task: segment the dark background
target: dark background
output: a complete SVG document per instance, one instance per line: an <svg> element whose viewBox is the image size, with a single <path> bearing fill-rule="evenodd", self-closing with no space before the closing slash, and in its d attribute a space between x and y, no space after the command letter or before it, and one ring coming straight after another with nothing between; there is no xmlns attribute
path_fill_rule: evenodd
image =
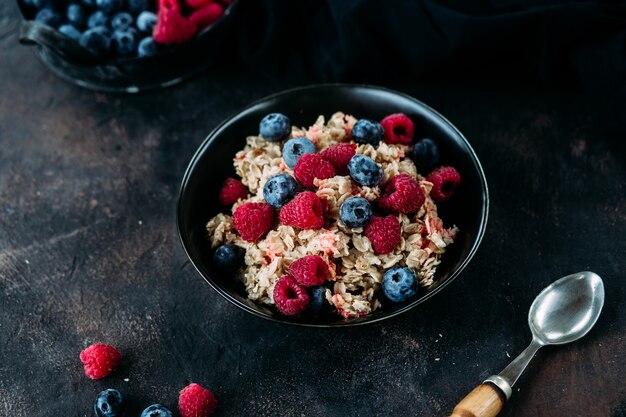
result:
<svg viewBox="0 0 626 417"><path fill-rule="evenodd" d="M604 278L607 296L604 312L591 334L575 344L541 351L517 386L503 416L585 416L622 417L626 415L624 281L626 246L626 113L621 87L619 30L607 24L587 36L608 39L588 51L614 59L588 67L598 71L596 77L578 77L577 65L556 65L545 75L530 69L508 73L495 69L465 71L463 53L444 60L425 59L423 76L379 76L337 63L338 78L353 81L371 81L409 93L443 113L466 135L483 163L490 189L491 207L487 232L477 255L461 277L429 302L399 317L366 327L346 329L303 329L270 323L241 312L210 289L185 258L176 233L174 216L177 190L187 163L208 132L226 117L259 97L304 83L329 79L319 73L304 74L278 63L249 66L254 56L236 49L244 64L229 63L169 90L132 96L94 93L66 84L47 71L28 48L17 45L18 14L12 2L1 2L0 7L0 416L90 416L93 397L103 388L117 387L131 399L131 416L155 401L176 409L177 392L192 380L212 389L220 402L216 416L446 416L464 395L487 376L500 370L530 342L526 312L535 295L553 280L578 270L593 270ZM102 381L86 379L77 354L94 341L117 345L124 357L120 370ZM309 37L323 30L300 20L298 24ZM514 68L519 60L512 51L502 67ZM265 46L281 49L286 44L272 39ZM250 2L261 14L267 3ZM446 70L440 73L431 63L440 61ZM498 33L488 35L500 44Z"/></svg>

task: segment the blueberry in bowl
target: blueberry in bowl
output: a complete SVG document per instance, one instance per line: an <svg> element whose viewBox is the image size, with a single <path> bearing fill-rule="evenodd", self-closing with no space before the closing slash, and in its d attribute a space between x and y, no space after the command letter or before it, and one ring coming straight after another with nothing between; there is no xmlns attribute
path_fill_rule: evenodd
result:
<svg viewBox="0 0 626 417"><path fill-rule="evenodd" d="M25 20L20 29L20 43L36 46L35 51L42 62L57 75L66 80L83 87L100 91L135 93L144 90L167 87L206 69L229 56L228 40L232 38L233 23L239 0L74 0L70 2L59 0L18 0L19 7Z"/></svg>
<svg viewBox="0 0 626 417"><path fill-rule="evenodd" d="M379 87L337 84L297 88L260 100L223 122L207 137L190 162L182 182L177 205L177 225L182 244L190 260L208 284L234 305L253 315L278 322L309 326L334 327L371 323L403 313L433 297L461 273L476 252L485 231L488 209L487 184L479 160L464 136L440 114L412 97ZM417 171L412 147L426 137L436 142L440 160L432 171ZM226 268L213 254L225 245L237 246L244 254ZM304 137L314 145L313 152L291 155L290 141ZM263 129L262 119L271 114L285 115L269 119L288 121L291 129ZM352 135L358 120L366 120L375 127L362 137ZM272 184L265 194L265 184L275 177L282 180ZM375 126L389 116L382 132ZM295 181L296 188L277 186Z"/></svg>

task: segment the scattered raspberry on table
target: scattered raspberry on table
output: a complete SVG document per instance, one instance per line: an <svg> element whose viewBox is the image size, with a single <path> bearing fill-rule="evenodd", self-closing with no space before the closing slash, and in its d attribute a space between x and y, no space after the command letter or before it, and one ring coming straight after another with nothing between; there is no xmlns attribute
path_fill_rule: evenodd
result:
<svg viewBox="0 0 626 417"><path fill-rule="evenodd" d="M92 379L100 379L105 377L117 368L121 361L121 355L119 351L112 346L104 344L94 344L84 349L80 354L80 359L84 366L85 375Z"/></svg>
<svg viewBox="0 0 626 417"><path fill-rule="evenodd" d="M181 417L207 417L213 413L217 406L218 402L210 390L208 390L196 383L192 383L180 391L178 405Z"/></svg>

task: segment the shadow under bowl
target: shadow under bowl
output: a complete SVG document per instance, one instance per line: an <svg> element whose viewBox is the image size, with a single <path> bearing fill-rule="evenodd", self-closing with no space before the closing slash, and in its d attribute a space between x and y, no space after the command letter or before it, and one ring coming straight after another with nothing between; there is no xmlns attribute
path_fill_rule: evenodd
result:
<svg viewBox="0 0 626 417"><path fill-rule="evenodd" d="M180 237L186 253L197 270L214 289L230 302L242 309L257 316L277 322L320 327L344 326L371 323L400 314L424 302L435 295L458 276L474 255L485 232L489 205L487 183L478 158L468 142L458 130L440 114L423 103L405 94L378 87L336 84L313 86L293 89L264 98L226 120L210 133L194 155L183 178L177 206L177 223ZM446 227L456 225L461 229L454 244L447 249L436 272L434 284L427 289L420 289L416 295L402 303L384 302L382 308L368 315L349 319L333 314L318 317L304 313L298 317L286 317L271 307L258 304L248 299L243 284L232 274L225 274L214 267L212 260L212 251L205 227L208 220L221 211L216 199L224 178L235 176L232 160L236 153L245 146L246 137L257 133L260 119L268 113L279 112L289 116L294 126L310 126L320 114L329 117L338 110L359 118L378 120L391 113L405 113L415 122L415 138L430 137L440 145L442 164L453 166L461 173L463 182L457 193L450 201L438 204L439 213Z"/></svg>

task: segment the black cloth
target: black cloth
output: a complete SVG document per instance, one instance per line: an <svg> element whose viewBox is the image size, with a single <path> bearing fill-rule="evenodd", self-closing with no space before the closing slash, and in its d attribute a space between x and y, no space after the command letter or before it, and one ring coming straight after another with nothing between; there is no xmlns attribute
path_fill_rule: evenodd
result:
<svg viewBox="0 0 626 417"><path fill-rule="evenodd" d="M626 77L626 1L525 1L508 0L476 1L469 0L451 1L421 0L417 1L349 0L310 1L306 0L241 0L238 30L240 59L271 77L296 76L300 81L317 82L350 81L355 82L370 82L413 79L418 80L451 77L485 77L575 82L595 91L624 90Z"/></svg>

